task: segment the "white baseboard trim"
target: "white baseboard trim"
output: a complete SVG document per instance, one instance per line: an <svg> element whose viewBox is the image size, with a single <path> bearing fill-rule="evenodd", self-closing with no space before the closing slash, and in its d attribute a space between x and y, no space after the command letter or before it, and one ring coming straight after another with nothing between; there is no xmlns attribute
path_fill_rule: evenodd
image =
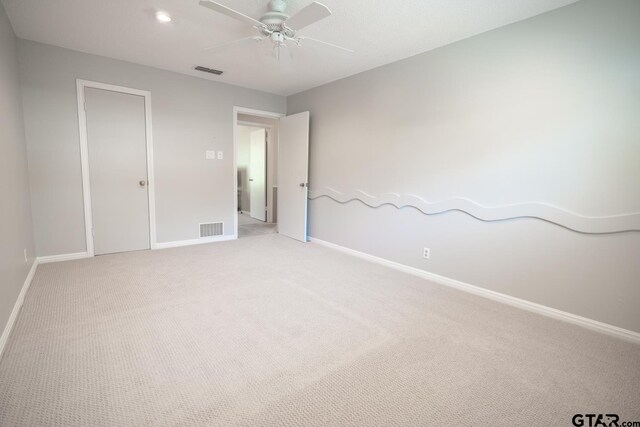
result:
<svg viewBox="0 0 640 427"><path fill-rule="evenodd" d="M89 258L90 256L88 252L81 252L79 253L64 254L58 255L46 256L38 257L37 260L39 264L63 261L74 260L78 259Z"/></svg>
<svg viewBox="0 0 640 427"><path fill-rule="evenodd" d="M154 249L163 249L179 247L210 243L224 241L235 240L237 237L233 235L223 235L225 236L220 236L201 238L187 240L168 242L157 242Z"/></svg>
<svg viewBox="0 0 640 427"><path fill-rule="evenodd" d="M219 236L187 240L156 243L151 249L153 250L195 245L198 244L203 244L237 239L237 237L233 235L226 235L222 236ZM73 260L93 257L87 252L80 252L78 253L65 254L39 257L37 259L39 264Z"/></svg>
<svg viewBox="0 0 640 427"><path fill-rule="evenodd" d="M311 242L363 259L401 271L443 285L526 310L563 321L638 344L640 344L640 333L629 330L580 316L542 305L483 288L413 267L361 252L319 239L310 237Z"/></svg>
<svg viewBox="0 0 640 427"><path fill-rule="evenodd" d="M11 332L14 326L19 312L22 306L26 294L30 286L38 265L39 263L37 259L34 260L22 287L10 316L0 338L0 358L1 358Z"/></svg>

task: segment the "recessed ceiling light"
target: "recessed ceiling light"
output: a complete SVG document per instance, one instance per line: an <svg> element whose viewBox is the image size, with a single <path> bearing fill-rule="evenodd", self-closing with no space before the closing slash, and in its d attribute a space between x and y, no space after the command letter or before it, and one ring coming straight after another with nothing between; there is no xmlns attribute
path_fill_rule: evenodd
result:
<svg viewBox="0 0 640 427"><path fill-rule="evenodd" d="M156 18L159 22L163 23L167 23L171 21L172 19L170 15L165 12L159 11L156 14Z"/></svg>

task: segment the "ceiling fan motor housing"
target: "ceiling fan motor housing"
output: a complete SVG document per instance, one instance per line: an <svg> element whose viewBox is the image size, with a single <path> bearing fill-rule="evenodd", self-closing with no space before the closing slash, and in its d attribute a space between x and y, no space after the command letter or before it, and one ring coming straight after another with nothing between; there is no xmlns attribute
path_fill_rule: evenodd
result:
<svg viewBox="0 0 640 427"><path fill-rule="evenodd" d="M286 1L282 0L271 0L269 4L270 11L263 15L260 20L266 27L266 31L262 30L263 35L268 36L274 32L280 32L287 37L293 37L296 32L284 26L284 22L291 17L285 13L287 6Z"/></svg>
<svg viewBox="0 0 640 427"><path fill-rule="evenodd" d="M281 13L285 11L287 7L287 4L285 0L271 0L269 3L269 7L271 11L276 12L281 12Z"/></svg>

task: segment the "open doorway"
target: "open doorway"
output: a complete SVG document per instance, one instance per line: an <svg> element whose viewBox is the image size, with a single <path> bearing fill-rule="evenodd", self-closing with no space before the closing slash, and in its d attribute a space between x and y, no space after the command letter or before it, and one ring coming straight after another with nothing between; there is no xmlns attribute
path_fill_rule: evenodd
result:
<svg viewBox="0 0 640 427"><path fill-rule="evenodd" d="M236 130L236 155L238 235L239 238L266 234L277 233L277 167L278 119L239 112L237 113Z"/></svg>

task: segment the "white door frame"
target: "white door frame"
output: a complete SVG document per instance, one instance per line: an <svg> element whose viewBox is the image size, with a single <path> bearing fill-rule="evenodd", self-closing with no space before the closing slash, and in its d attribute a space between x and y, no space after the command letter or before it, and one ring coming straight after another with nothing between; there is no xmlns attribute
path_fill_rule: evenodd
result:
<svg viewBox="0 0 640 427"><path fill-rule="evenodd" d="M237 159L238 143L237 138L238 114L244 114L267 118L276 119L286 116L286 114L253 109L249 108L234 106L233 109L233 176L234 190L233 194L234 200L234 238L238 239L238 217L237 213L238 209L238 199L237 195L238 191L237 178ZM268 127L265 125L259 125L261 126Z"/></svg>
<svg viewBox="0 0 640 427"><path fill-rule="evenodd" d="M152 117L151 106L151 92L142 90L119 86L98 82L76 79L79 125L81 163L85 226L87 254L91 257L95 256L93 237L92 207L91 199L89 165L87 124L86 119L85 88L92 88L121 93L136 95L144 97L145 107L146 158L147 162L147 180L148 196L150 249L157 249L155 203L155 185L153 159Z"/></svg>

